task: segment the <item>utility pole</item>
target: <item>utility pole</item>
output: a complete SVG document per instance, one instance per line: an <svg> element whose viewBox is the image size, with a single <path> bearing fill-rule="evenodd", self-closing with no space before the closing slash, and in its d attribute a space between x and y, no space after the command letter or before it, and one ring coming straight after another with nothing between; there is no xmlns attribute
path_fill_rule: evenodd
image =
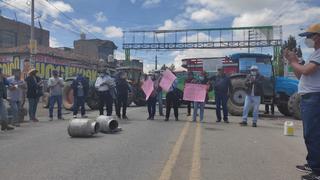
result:
<svg viewBox="0 0 320 180"><path fill-rule="evenodd" d="M157 58L157 54L155 57L155 70L157 70L158 61Z"/></svg>
<svg viewBox="0 0 320 180"><path fill-rule="evenodd" d="M34 28L34 11L35 7L34 4L34 0L31 0L31 27L30 44L30 64L31 68L35 68L35 57L37 45L37 43L35 39Z"/></svg>

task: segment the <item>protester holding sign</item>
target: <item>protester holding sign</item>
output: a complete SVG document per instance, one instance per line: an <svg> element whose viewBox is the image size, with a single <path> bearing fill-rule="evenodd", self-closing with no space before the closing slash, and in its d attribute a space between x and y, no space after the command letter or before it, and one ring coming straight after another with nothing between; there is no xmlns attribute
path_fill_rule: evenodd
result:
<svg viewBox="0 0 320 180"><path fill-rule="evenodd" d="M161 88L167 91L166 100L166 114L165 121L168 121L169 119L171 109L173 106L174 112L175 120L178 121L178 109L179 99L177 85L178 82L177 82L175 74L171 72L171 71L167 69L163 74L160 84Z"/></svg>
<svg viewBox="0 0 320 180"><path fill-rule="evenodd" d="M188 72L188 76L186 80L185 79L185 84L190 83L194 80L194 77L192 76L194 76L192 72ZM191 107L192 101L186 101L187 105L187 116L191 116Z"/></svg>
<svg viewBox="0 0 320 180"><path fill-rule="evenodd" d="M208 80L207 74L206 72L202 72L200 75L198 80L194 80L193 83L195 83L205 85L204 87L206 91L206 95L204 101L194 101L194 106L193 117L193 121L196 122L197 113L198 111L198 107L200 110L200 122L203 122L204 116L204 109L206 102L208 98L208 94L207 93L209 89L210 85L209 78Z"/></svg>
<svg viewBox="0 0 320 180"><path fill-rule="evenodd" d="M155 84L156 78L154 75L151 77L149 77L149 81L151 81L150 85L149 85L152 90L147 100L148 115L149 115L147 119L148 120L154 120L154 117L156 112L156 108L157 94L158 85L156 82Z"/></svg>

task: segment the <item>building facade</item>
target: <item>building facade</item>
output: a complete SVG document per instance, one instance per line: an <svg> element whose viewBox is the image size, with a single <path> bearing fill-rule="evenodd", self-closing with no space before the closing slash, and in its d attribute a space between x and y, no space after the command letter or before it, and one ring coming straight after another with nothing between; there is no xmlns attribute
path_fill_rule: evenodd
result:
<svg viewBox="0 0 320 180"><path fill-rule="evenodd" d="M84 55L89 56L97 60L103 59L104 60L108 60L110 54L113 58L114 52L115 49L116 51L117 47L113 42L108 40L94 39L81 39L79 40L74 41L74 49L75 53Z"/></svg>
<svg viewBox="0 0 320 180"><path fill-rule="evenodd" d="M24 45L28 45L30 40L30 25L24 24L24 23L9 19L2 16L0 16L0 48L7 48L16 47ZM38 46L42 46L49 47L49 31L43 29L37 28L35 28L35 39L37 40Z"/></svg>

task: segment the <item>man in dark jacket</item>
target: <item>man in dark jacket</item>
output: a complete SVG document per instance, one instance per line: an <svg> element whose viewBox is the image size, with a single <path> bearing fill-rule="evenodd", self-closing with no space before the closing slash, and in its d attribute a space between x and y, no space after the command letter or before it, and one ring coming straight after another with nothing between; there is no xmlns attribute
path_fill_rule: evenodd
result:
<svg viewBox="0 0 320 180"><path fill-rule="evenodd" d="M224 72L222 67L220 68L218 68L218 74L215 79L214 82L215 101L216 105L216 112L217 122L221 122L221 107L222 105L223 113L223 119L225 123L229 123L228 118L228 112L227 105L228 97L231 91L231 82L229 78Z"/></svg>
<svg viewBox="0 0 320 180"><path fill-rule="evenodd" d="M247 77L245 83L246 87L247 87L246 91L246 95L243 113L243 121L239 124L242 126L247 126L247 120L248 114L250 110L250 107L253 106L253 122L252 127L257 127L258 114L260 105L261 97L263 94L263 76L259 74L257 66L253 65L250 69L250 73Z"/></svg>
<svg viewBox="0 0 320 180"><path fill-rule="evenodd" d="M7 109L5 105L4 100L7 99L7 86L9 86L9 82L7 80L4 76L2 72L2 68L0 68L0 111L1 129L2 131L9 130L13 130L14 128L9 126L8 124L8 120Z"/></svg>
<svg viewBox="0 0 320 180"><path fill-rule="evenodd" d="M71 85L71 86L73 90L74 99L73 112L73 117L76 118L77 118L77 116L79 108L81 108L81 116L82 118L86 118L88 116L84 115L86 114L85 109L85 101L88 94L89 89L89 85L87 80L81 75L83 74L78 74L76 78L73 81Z"/></svg>
<svg viewBox="0 0 320 180"><path fill-rule="evenodd" d="M127 73L123 72L122 71L119 75L119 77L116 81L117 98L116 109L116 113L119 119L120 117L121 119L121 115L120 111L122 106L122 119L128 119L128 117L126 115L126 111L128 98L128 94L130 90L130 87L128 82L127 81Z"/></svg>
<svg viewBox="0 0 320 180"><path fill-rule="evenodd" d="M39 121L36 117L37 106L39 101L39 99L43 94L42 87L43 81L36 75L38 71L36 69L32 69L28 72L29 76L25 79L25 81L27 84L27 96L29 104L29 115L30 121L37 122Z"/></svg>

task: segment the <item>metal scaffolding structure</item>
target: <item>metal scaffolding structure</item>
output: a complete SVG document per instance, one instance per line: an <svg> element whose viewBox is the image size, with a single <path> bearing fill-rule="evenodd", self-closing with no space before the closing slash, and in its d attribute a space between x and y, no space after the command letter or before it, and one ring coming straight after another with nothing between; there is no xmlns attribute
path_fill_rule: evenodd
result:
<svg viewBox="0 0 320 180"><path fill-rule="evenodd" d="M136 50L165 50L204 49L212 49L235 48L245 48L268 47L281 46L282 40L282 26L256 26L254 27L246 27L224 28L196 29L172 30L162 30L140 31L124 31L123 42L123 48L127 51L131 49Z"/></svg>

